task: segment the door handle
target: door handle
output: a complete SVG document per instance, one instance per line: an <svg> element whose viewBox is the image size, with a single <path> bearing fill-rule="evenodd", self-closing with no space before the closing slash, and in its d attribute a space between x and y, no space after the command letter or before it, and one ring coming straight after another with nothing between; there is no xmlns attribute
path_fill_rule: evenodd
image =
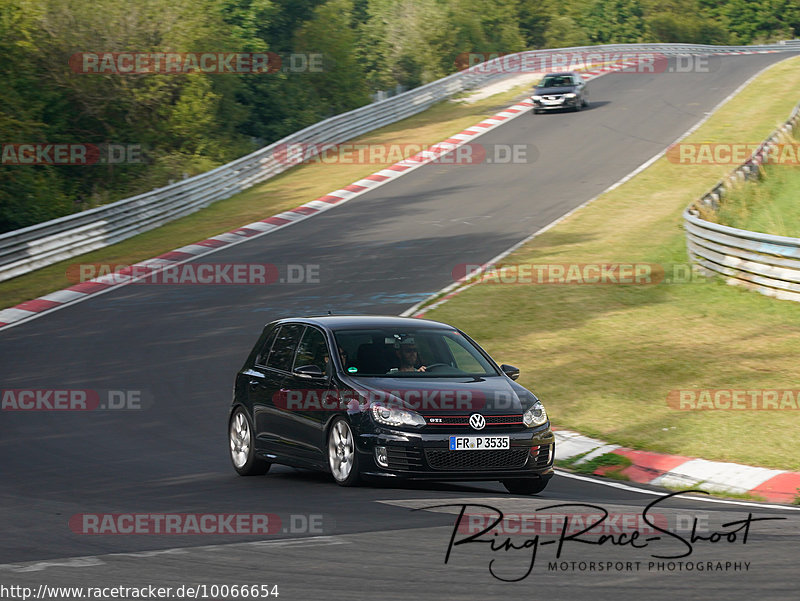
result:
<svg viewBox="0 0 800 601"><path fill-rule="evenodd" d="M249 383L251 389L255 389L261 386L262 384L259 380L255 380L251 379Z"/></svg>

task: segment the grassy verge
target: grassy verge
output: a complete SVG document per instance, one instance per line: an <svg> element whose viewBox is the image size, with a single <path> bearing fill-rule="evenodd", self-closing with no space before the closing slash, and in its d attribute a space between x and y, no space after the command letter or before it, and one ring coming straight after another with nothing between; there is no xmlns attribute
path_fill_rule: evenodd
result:
<svg viewBox="0 0 800 601"><path fill-rule="evenodd" d="M10 307L22 302L74 284L66 278L67 266L76 263L114 263L131 264L204 239L297 206L352 183L395 162L400 152L387 153L392 160L386 163L352 164L327 162L301 165L248 190L212 205L194 214L112 246L43 268L32 273L0 283L0 308ZM470 104L456 100L442 102L419 114L352 140L352 144L397 144L405 148L404 157L415 153L408 145L433 145L505 108L529 89L531 85L524 85Z"/></svg>
<svg viewBox="0 0 800 601"><path fill-rule="evenodd" d="M783 236L800 237L800 165L768 165L763 172L763 179L757 182L748 182L737 187L724 200L717 215L716 221L733 227Z"/></svg>
<svg viewBox="0 0 800 601"><path fill-rule="evenodd" d="M577 473L591 475L597 473L607 477L622 480L630 480L621 471L633 464L629 458L612 453L607 453L582 463L576 463L582 456L577 456L566 460L557 462L558 466Z"/></svg>
<svg viewBox="0 0 800 601"><path fill-rule="evenodd" d="M546 285L483 283L470 288L425 316L459 325L477 339L497 360L522 366L521 383L534 389L545 401L552 419L560 426L629 447L794 470L800 469L800 410L679 411L666 404L669 392L684 389L797 389L797 341L800 337L800 304L770 298L719 282L695 278L689 282L652 285ZM686 205L702 195L729 170L729 166L674 164L663 158L629 182L608 193L508 257L506 264L638 262L679 265L687 262L681 214ZM764 139L790 112L800 88L800 59L794 58L774 66L702 126L686 142L722 142ZM766 98L762 89L772 90Z"/></svg>
<svg viewBox="0 0 800 601"><path fill-rule="evenodd" d="M768 502L765 497L752 493L740 493L712 491L706 491L704 492L693 492L683 495L685 497L710 497L728 499L734 499L755 502ZM675 492L685 492L702 490L702 482L696 485L684 487L664 486L669 490Z"/></svg>

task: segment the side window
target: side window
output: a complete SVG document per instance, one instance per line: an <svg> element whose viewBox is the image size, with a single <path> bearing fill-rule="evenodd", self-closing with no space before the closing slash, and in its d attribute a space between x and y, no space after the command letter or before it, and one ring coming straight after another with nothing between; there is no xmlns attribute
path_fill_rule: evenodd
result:
<svg viewBox="0 0 800 601"><path fill-rule="evenodd" d="M274 343L266 365L268 367L284 371L290 371L297 346L304 328L304 326L299 324L291 324L281 326Z"/></svg>
<svg viewBox="0 0 800 601"><path fill-rule="evenodd" d="M311 365L319 367L321 371L326 372L329 359L327 346L324 334L318 329L311 327L307 327L298 347L297 353L295 359L294 368Z"/></svg>
<svg viewBox="0 0 800 601"><path fill-rule="evenodd" d="M256 357L255 362L258 365L265 365L274 341L276 337L277 332L280 328L273 328L265 340L260 349Z"/></svg>

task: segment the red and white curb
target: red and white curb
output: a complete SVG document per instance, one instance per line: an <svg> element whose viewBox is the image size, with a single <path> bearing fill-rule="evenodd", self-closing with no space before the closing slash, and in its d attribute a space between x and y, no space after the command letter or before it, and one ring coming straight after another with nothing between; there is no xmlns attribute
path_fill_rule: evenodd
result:
<svg viewBox="0 0 800 601"><path fill-rule="evenodd" d="M94 278L0 311L0 331L32 320L46 314L144 279L166 268L182 264L273 232L333 208L429 163L510 120L528 112L533 105L528 99L508 108L417 154L378 171L347 186L292 209L195 243L184 246L150 259L135 264L136 272L145 274L120 283L115 275ZM582 74L587 80L635 66L643 59L629 60L586 71Z"/></svg>
<svg viewBox="0 0 800 601"><path fill-rule="evenodd" d="M633 482L675 488L690 488L719 493L748 494L760 497L768 501L782 503L793 503L800 495L800 473L722 462L636 450L610 444L567 430L556 430L556 460L563 460L584 455L573 464L579 465L602 455L610 453L625 457L633 463L619 472ZM598 475L604 475L610 467L604 465L593 472Z"/></svg>

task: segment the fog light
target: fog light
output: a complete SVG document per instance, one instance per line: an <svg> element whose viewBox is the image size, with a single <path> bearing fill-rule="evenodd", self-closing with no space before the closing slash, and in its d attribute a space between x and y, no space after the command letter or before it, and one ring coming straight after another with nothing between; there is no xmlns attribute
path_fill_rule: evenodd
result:
<svg viewBox="0 0 800 601"><path fill-rule="evenodd" d="M378 465L382 467L388 468L389 467L386 447L382 446L376 446L375 449L375 458Z"/></svg>

